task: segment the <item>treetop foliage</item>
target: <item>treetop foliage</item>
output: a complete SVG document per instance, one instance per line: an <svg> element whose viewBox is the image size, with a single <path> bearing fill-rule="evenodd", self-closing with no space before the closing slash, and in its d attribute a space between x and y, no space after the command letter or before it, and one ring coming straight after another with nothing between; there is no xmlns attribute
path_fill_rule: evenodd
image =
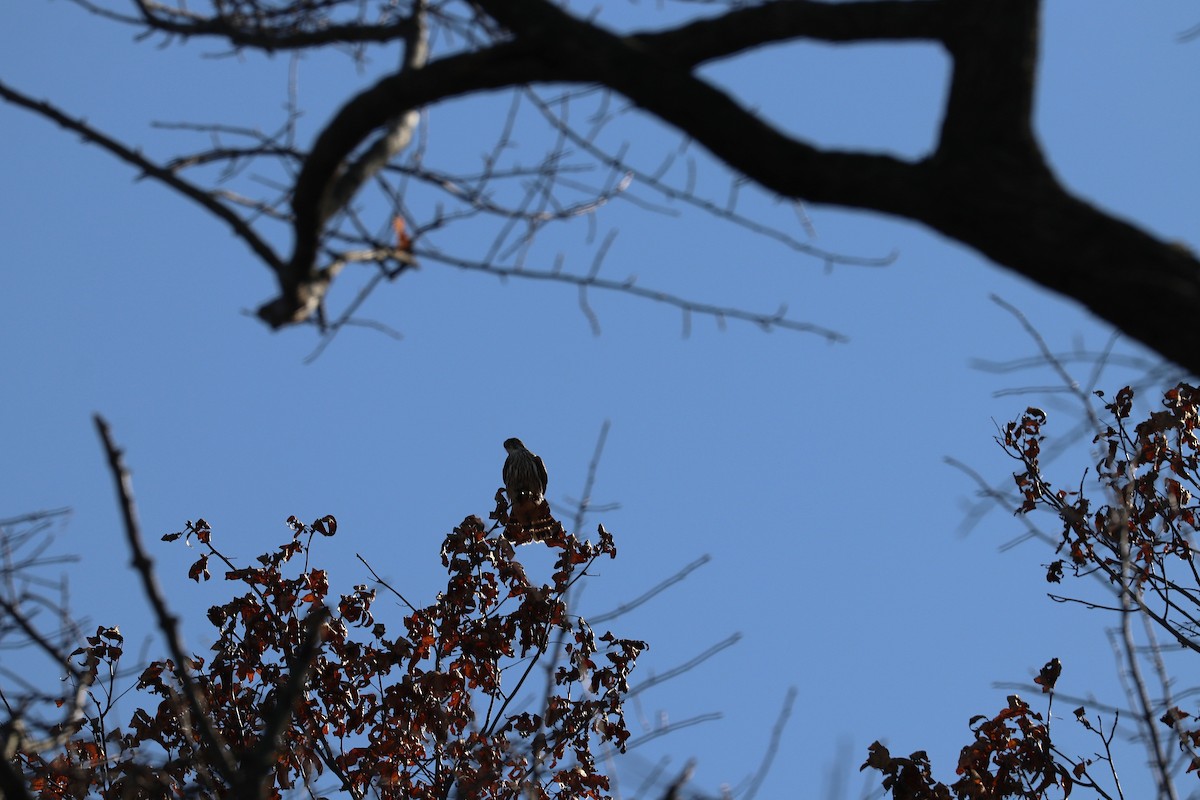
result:
<svg viewBox="0 0 1200 800"><path fill-rule="evenodd" d="M407 608L398 623L379 619L377 590L364 585L333 598L326 571L313 565L319 555L314 543L337 532L336 520L330 515L307 525L289 517L289 539L241 568L215 543L216 535L202 518L163 539L193 541L204 551L187 572L192 581L210 580L210 564L221 563L232 597L207 611L215 639L209 656L191 655L186 665L156 659L137 676L138 707L123 725L111 704L78 720L60 748L46 752L20 750L17 761L38 798L278 797L302 785L359 798L607 798L608 779L596 762L594 746L604 742L622 751L629 736L622 708L629 675L646 643L593 632L585 619L568 613L566 594L597 559L616 557L615 541L601 525L597 543L580 540L559 526L535 539L514 525L509 536L471 515L444 538L441 554L448 581L433 603L415 608L396 591L388 599ZM116 627L101 627L71 656L92 691L115 692L124 654L124 639ZM558 555L549 582L531 581L517 555L519 544L550 549ZM179 679L180 666L199 691L206 714L202 722L188 712ZM500 494L493 519L508 521ZM528 681L540 665L546 681Z"/></svg>
<svg viewBox="0 0 1200 800"><path fill-rule="evenodd" d="M1200 655L1200 581L1194 541L1200 496L1200 388L1181 382L1162 394L1160 407L1139 420L1134 417L1135 391L1126 385L1111 400L1098 391L1107 418L1093 419L1098 457L1088 484L1081 475L1067 476L1069 488L1057 488L1045 474L1042 459L1047 413L1033 406L1004 426L997 440L1020 467L1012 476L1019 496L1018 516L1048 510L1059 522L1054 551L1058 557L1045 566L1045 581L1056 586L1069 577L1094 580L1110 601L1082 600L1087 606L1117 611L1124 673L1130 683L1128 717L1147 752L1160 797L1178 797L1175 781L1180 774L1200 773L1200 727L1193 712L1179 707L1177 699L1193 690L1176 688L1164 661L1168 653ZM1112 748L1120 710L1105 720L1082 705L1072 711L1069 719L1097 743L1095 752L1072 756L1051 735L1053 701L1063 666L1056 657L1042 667L1033 683L1049 698L1044 714L1013 693L999 714L975 716L969 724L975 739L962 749L953 784L935 780L928 756L922 751L896 758L877 741L862 768L880 771L885 789L904 800L978 800L1066 798L1081 787L1102 798L1124 797ZM1136 617L1145 625L1148 646L1136 643L1130 626ZM1158 645L1153 632L1167 635L1170 646ZM1051 598L1066 602L1074 599L1052 594Z"/></svg>

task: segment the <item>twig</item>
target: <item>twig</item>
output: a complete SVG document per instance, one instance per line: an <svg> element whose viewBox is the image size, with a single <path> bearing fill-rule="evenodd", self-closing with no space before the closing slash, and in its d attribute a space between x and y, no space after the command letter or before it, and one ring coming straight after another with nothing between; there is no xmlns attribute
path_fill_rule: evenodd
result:
<svg viewBox="0 0 1200 800"><path fill-rule="evenodd" d="M700 724L719 720L723 718L723 714L715 712L699 715L660 727L628 743L626 751L630 751L660 737L675 731Z"/></svg>
<svg viewBox="0 0 1200 800"><path fill-rule="evenodd" d="M885 257L859 257L833 253L800 241L781 230L761 223L728 207L721 207L696 195L692 187L678 188L666 184L660 176L639 170L625 161L623 155L613 155L599 148L591 137L586 137L577 132L551 111L549 103L531 90L526 90L526 94L548 123L559 131L571 142L593 157L596 161L613 171L627 174L639 184L645 185L669 200L678 200L715 217L759 235L774 239L791 249L817 258L827 264L870 267L885 267L894 263L899 254L894 251ZM801 222L811 234L811 223L802 218ZM623 198L637 202L629 193L624 193Z"/></svg>
<svg viewBox="0 0 1200 800"><path fill-rule="evenodd" d="M1132 694L1139 706L1138 717L1142 728L1148 736L1147 748L1151 754L1151 762L1155 771L1159 796L1174 800L1177 794L1170 772L1168 755L1164 753L1163 745L1158 734L1153 701L1149 694L1138 657L1132 629L1132 612L1136 606L1146 614L1151 614L1130 584L1134 583L1131 574L1135 568L1133 564L1128 543L1128 526L1122 526L1121 543L1120 597L1123 613L1120 619L1120 634L1127 671L1132 684ZM1170 632L1175 633L1177 639L1183 638L1162 620L1155 619Z"/></svg>
<svg viewBox="0 0 1200 800"><path fill-rule="evenodd" d="M64 653L44 637L15 605L0 597L0 606L26 635L54 662L61 665L68 671L69 677L75 680L80 680L84 679L84 673L78 670Z"/></svg>
<svg viewBox="0 0 1200 800"><path fill-rule="evenodd" d="M28 513L8 518L0 519L0 529L16 525L20 525L44 520L69 514L71 511L71 507L62 507L57 509L43 510Z"/></svg>
<svg viewBox="0 0 1200 800"><path fill-rule="evenodd" d="M388 276L385 272L381 271L374 274L360 290L335 321L326 326L316 347L303 359L303 363L307 365L315 362L332 342L342 328L352 323L353 315L383 279ZM395 338L402 338L400 334L385 327L383 329Z"/></svg>
<svg viewBox="0 0 1200 800"><path fill-rule="evenodd" d="M1060 378L1064 387L1079 399L1085 413L1094 430L1103 430L1092 404L1091 398L1080 386L1079 382L1074 379L1051 350L1037 329L1020 310L997 295L993 294L989 297L993 302L1014 316L1039 349L1046 363L1050 365Z"/></svg>
<svg viewBox="0 0 1200 800"><path fill-rule="evenodd" d="M791 713L798 690L794 687L790 687L786 695L784 702L776 721L762 762L742 800L753 800L757 793L770 768L777 753L782 734Z"/></svg>
<svg viewBox="0 0 1200 800"><path fill-rule="evenodd" d="M725 639L711 646L700 654L677 666L649 678L631 689L626 696L633 697L657 685L689 671L711 658L720 652L731 647L740 641L742 637L742 633L734 633Z"/></svg>
<svg viewBox="0 0 1200 800"><path fill-rule="evenodd" d="M848 336L816 324L803 322L787 317L787 306L773 313L761 313L690 300L673 294L638 286L633 276L623 281L607 279L592 275L575 274L552 269L532 270L520 267L501 267L489 263L464 259L433 251L421 250L416 253L424 261L438 262L463 269L490 274L504 278L517 278L558 282L588 288L623 293L673 306L685 312L713 317L719 320L727 318L748 322L768 331L776 328L814 334L834 343L849 342Z"/></svg>
<svg viewBox="0 0 1200 800"><path fill-rule="evenodd" d="M356 553L356 558L365 565L375 581L391 592L398 598L408 607L410 611L416 612L417 609L397 590L379 576L371 566L361 555Z"/></svg>
<svg viewBox="0 0 1200 800"><path fill-rule="evenodd" d="M640 596L629 602L621 605L612 611L591 618L590 623L594 625L603 624L634 610L665 590L687 578L689 574L707 563L711 560L711 555L705 554L680 570L672 576L662 581Z"/></svg>
<svg viewBox="0 0 1200 800"><path fill-rule="evenodd" d="M362 45L369 43L391 42L404 36L413 23L407 17L376 24L366 20L344 23L327 22L321 26L303 25L287 19L274 19L264 26L256 14L256 24L245 24L234 15L222 13L210 16L186 10L186 5L172 7L149 0L135 0L140 15L132 16L112 11L87 0L70 0L93 14L112 20L132 25L143 26L168 36L191 37L213 37L227 40L235 49L256 48L269 52L284 50L297 50L342 44Z"/></svg>
<svg viewBox="0 0 1200 800"><path fill-rule="evenodd" d="M582 530L585 518L591 506L591 496L595 483L600 461L611 425L611 420L605 420L602 424L594 449L592 458L589 464L581 497L577 504L573 522L573 530L577 532Z"/></svg>

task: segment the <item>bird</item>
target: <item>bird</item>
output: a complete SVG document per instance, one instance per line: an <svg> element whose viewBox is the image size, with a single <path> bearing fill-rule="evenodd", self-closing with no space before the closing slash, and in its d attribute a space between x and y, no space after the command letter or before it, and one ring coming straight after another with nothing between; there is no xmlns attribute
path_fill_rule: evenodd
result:
<svg viewBox="0 0 1200 800"><path fill-rule="evenodd" d="M550 519L548 507L545 502L545 494L548 482L547 470L541 458L529 450L519 438L512 437L506 440L503 445L508 455L503 466L502 475L506 493L512 508L511 517L522 525L528 526L534 522Z"/></svg>
<svg viewBox="0 0 1200 800"><path fill-rule="evenodd" d="M547 471L541 458L530 451L519 438L512 437L506 440L503 445L508 455L503 467L503 479L510 502L515 504L519 501L540 504L544 499L548 481Z"/></svg>

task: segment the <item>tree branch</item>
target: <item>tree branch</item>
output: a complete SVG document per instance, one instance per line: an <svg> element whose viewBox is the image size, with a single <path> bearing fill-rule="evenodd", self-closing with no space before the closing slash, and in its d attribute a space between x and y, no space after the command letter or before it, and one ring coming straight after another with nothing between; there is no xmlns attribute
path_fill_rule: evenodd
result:
<svg viewBox="0 0 1200 800"><path fill-rule="evenodd" d="M636 285L636 275L623 280L600 278L593 269L586 274L575 274L557 269L529 269L518 267L499 267L483 262L468 261L437 253L417 251L419 256L467 270L476 271L507 278L515 278L563 283L576 286L582 291L598 289L632 295L678 308L684 313L685 332L690 324L690 314L696 314L716 318L721 325L727 318L751 323L765 330L783 329L814 334L832 342L846 342L847 336L829 328L791 318L785 305L775 312L759 312L695 301L665 292Z"/></svg>
<svg viewBox="0 0 1200 800"><path fill-rule="evenodd" d="M11 800L32 800L32 796L28 789L24 775L14 766L13 760L21 745L22 735L17 721L12 720L0 726L0 795Z"/></svg>
<svg viewBox="0 0 1200 800"><path fill-rule="evenodd" d="M1032 130L1032 122L1039 28L1040 0L974 0L949 4L944 11L944 42L954 62L937 157L977 161L981 156L1009 163L1017 161L1022 169L1040 168L1049 174Z"/></svg>
<svg viewBox="0 0 1200 800"><path fill-rule="evenodd" d="M666 31L636 34L629 38L666 58L692 66L760 47L766 44L801 39L841 43L877 41L939 41L945 28L943 16L948 4L945 0L884 0L876 2L813 2L809 0L775 0L764 4L732 10L724 14L688 23Z"/></svg>
<svg viewBox="0 0 1200 800"><path fill-rule="evenodd" d="M294 239L293 254L280 274L281 296L259 308L258 315L274 328L306 319L320 300L332 277L320 274L315 263L325 223L340 209L334 189L347 157L375 130L392 119L433 102L468 93L548 79L553 75L527 45L507 43L481 51L447 57L428 64L419 70L403 69L355 96L343 106L318 137L297 178L292 198Z"/></svg>
<svg viewBox="0 0 1200 800"><path fill-rule="evenodd" d="M319 604L304 620L300 645L288 662L289 677L274 697L274 702L264 714L264 725L260 740L244 760L239 771L245 798L266 797L274 765L277 761L282 745L283 734L293 718L295 708L302 698L313 670L326 629L325 624L330 619L330 610Z"/></svg>
<svg viewBox="0 0 1200 800"><path fill-rule="evenodd" d="M360 21L345 23L334 23L327 20L282 20L273 25L232 14L205 16L182 7L173 7L150 0L134 0L139 12L137 17L111 11L86 0L70 0L89 12L125 24L142 25L161 33L183 38L212 37L224 39L236 48L252 48L270 52L343 44L387 43L404 37L412 28L412 19L402 18L381 23Z"/></svg>
<svg viewBox="0 0 1200 800"><path fill-rule="evenodd" d="M408 108L391 119L384 132L358 159L339 175L332 189L331 203L335 209L344 208L367 180L379 172L400 152L409 144L419 122L419 113L413 108ZM414 13L414 23L406 34L405 53L400 74L419 70L428 63L429 52L427 11L421 6Z"/></svg>
<svg viewBox="0 0 1200 800"><path fill-rule="evenodd" d="M342 210L379 154L398 151L387 134L366 160L350 161L372 134L430 104L471 93L543 83L594 84L609 88L698 143L733 170L782 197L874 211L915 221L1050 289L1080 301L1093 312L1193 372L1200 374L1200 328L1189 323L1200 310L1200 260L1186 248L1159 239L1073 196L1053 175L1036 141L1031 122L1038 52L1040 0L863 0L847 2L775 0L659 31L617 35L546 0L478 0L478 6L509 31L510 39L492 45L499 33L487 19L438 17L438 24L463 35L468 49L392 75L349 100L319 134L291 190L295 244L286 263L224 203L85 124L0 84L0 96L71 129L182 193L226 221L278 276L281 295L259 309L259 316L274 328L304 320L317 308L337 270L317 264L327 223ZM953 70L937 148L927 159L909 160L878 154L820 149L773 126L694 72L698 65L770 43L803 38L829 42L910 41L943 45L952 58ZM257 8L266 25L282 26L298 35L333 22L328 13L336 4L286 5ZM187 10L136 0L151 31L159 16L183 26L211 25ZM406 36L416 30L415 13L405 7ZM248 37L259 22L245 19ZM230 16L219 24L237 26Z"/></svg>
<svg viewBox="0 0 1200 800"><path fill-rule="evenodd" d="M640 107L698 141L722 161L764 186L785 196L903 214L915 195L912 185L926 183L916 165L888 156L838 151L824 151L785 134L766 123L722 91L691 73L690 65L646 46L646 39L622 38L590 23L574 18L545 0L510 3L505 0L480 0L480 4L502 23L514 29L520 41L537 42L544 57L556 67L556 80L569 80L572 72L582 73L581 80L596 81L623 94Z"/></svg>
<svg viewBox="0 0 1200 800"><path fill-rule="evenodd" d="M1030 131L1039 0L965 0L949 5L940 32L955 59L955 71L938 151L929 160L909 162L887 156L821 150L777 131L719 90L692 74L688 66L647 47L645 40L622 38L572 16L544 0L479 0L481 5L524 40L541 42L547 58L610 87L703 145L719 159L767 188L791 198L878 211L921 222L1047 287L1081 301L1092 311L1196 373L1200 373L1200 328L1186 323L1200 308L1200 262L1189 250L1157 239L1071 195L1051 174ZM867 12L888 8L889 4L846 3Z"/></svg>
<svg viewBox="0 0 1200 800"><path fill-rule="evenodd" d="M165 639L175 664L174 671L190 711L192 725L198 730L205 749L208 763L231 785L237 785L238 770L232 755L213 726L198 687L192 677L189 667L190 659L185 653L179 631L178 619L170 612L153 568L153 562L144 547L132 491L131 476L123 461L123 454L112 438L107 421L96 413L93 419L104 448L116 486L118 500L122 513L127 540L133 555L132 564L142 581L143 589L154 613L157 624Z"/></svg>
<svg viewBox="0 0 1200 800"><path fill-rule="evenodd" d="M83 120L72 118L48 102L35 100L0 82L0 98L31 111L81 135L85 142L93 143L125 162L138 168L144 175L167 185L195 202L229 225L237 237L241 238L277 275L282 270L282 261L248 223L209 193L176 175L173 170L154 163L139 152L103 133Z"/></svg>
<svg viewBox="0 0 1200 800"><path fill-rule="evenodd" d="M774 726L760 766L756 772L749 787L742 796L743 800L753 800L770 770L772 764L777 753L784 729L792 711L797 694L797 690L794 686L789 688L782 705Z"/></svg>

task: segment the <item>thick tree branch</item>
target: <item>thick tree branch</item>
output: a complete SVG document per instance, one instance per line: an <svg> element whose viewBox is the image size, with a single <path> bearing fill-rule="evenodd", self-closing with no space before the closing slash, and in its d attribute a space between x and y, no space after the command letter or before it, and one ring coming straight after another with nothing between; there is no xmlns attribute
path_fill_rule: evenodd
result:
<svg viewBox="0 0 1200 800"><path fill-rule="evenodd" d="M327 186L321 199L319 229L330 216L346 207L365 183L384 169L395 156L410 144L419 122L418 105L400 105L399 110L387 123L383 132L355 161L339 171ZM296 258L280 276L283 291L280 297L260 308L259 316L274 327L307 318L322 300L332 280L342 268L340 263L314 273L316 255L314 250L311 255L305 255L305 266L296 270ZM419 71L427 64L429 53L427 13L423 5L414 11L414 24L407 29L404 60L399 76L409 75ZM296 213L296 243L311 242L314 248L319 240L319 230L314 230L315 237L301 237L299 224L302 214Z"/></svg>
<svg viewBox="0 0 1200 800"><path fill-rule="evenodd" d="M697 140L728 165L783 196L904 214L913 201L914 184L927 184L916 165L889 156L822 150L785 134L766 123L722 91L691 73L690 67L648 47L645 38L621 38L593 24L573 18L547 0L524 0L515 4L501 0L480 0L480 4L501 23L515 30L518 40L537 41L541 52L563 75L557 80L570 80L570 72L583 72L583 79L600 83L622 93L640 107Z"/></svg>
<svg viewBox="0 0 1200 800"><path fill-rule="evenodd" d="M353 97L321 131L291 191L295 246L285 263L245 222L219 200L80 121L0 85L0 96L58 122L195 200L232 226L279 278L280 296L260 309L259 316L275 328L306 319L319 304L341 261L323 268L317 261L330 219L347 209L350 197L380 153L396 153L399 137L382 134L366 160L350 161L370 137L408 118L422 107L462 95L543 83L592 84L611 89L699 144L738 173L782 197L886 213L922 223L1038 283L1080 301L1093 312L1193 372L1200 373L1200 328L1186 323L1200 313L1200 263L1190 251L1155 237L1078 199L1056 180L1037 144L1031 123L1037 60L1039 0L865 0L858 2L776 0L661 31L616 35L545 0L478 0L478 5L510 33L509 41L441 58L418 69L406 68ZM931 157L915 161L868 153L823 150L776 128L693 72L698 65L770 43L803 38L832 42L877 41L929 42L946 48L954 64L938 145ZM467 36L469 44L494 38L495 28L485 19L472 22L483 36ZM289 7L303 26L315 19L308 10ZM141 10L164 7L138 0Z"/></svg>
<svg viewBox="0 0 1200 800"><path fill-rule="evenodd" d="M1022 175L976 164L976 174L944 169L939 174L941 201L926 208L917 219L1036 282L1085 304L1092 312L1192 372L1200 375L1200 331L1191 322L1200 311L1200 263L1191 251L1175 244L1158 240L1143 231L1076 198L1048 175Z"/></svg>
<svg viewBox="0 0 1200 800"><path fill-rule="evenodd" d="M825 153L785 136L762 122L714 87L693 77L687 69L654 52L640 39L621 40L589 24L576 21L546 3L554 16L548 27L540 20L519 33L517 41L436 61L419 70L401 70L350 100L321 132L297 180L293 199L295 242L292 257L283 275L281 296L259 309L259 316L276 328L308 317L329 282L315 264L323 225L340 209L332 192L345 159L370 133L404 110L469 93L536 82L595 82L612 87L661 118L695 137L730 165L786 196L801 197L792 181L760 179L779 174L780 164L789 164L788 176L804 175L808 199L896 211L903 206L900 197L888 202L878 196L910 182L911 165L891 157L848 153ZM505 11L527 4L499 4ZM763 148L747 146L747 139L756 139ZM506 12L497 20L512 27ZM758 128L747 137L745 126ZM811 162L818 157L825 160L821 166Z"/></svg>
<svg viewBox="0 0 1200 800"><path fill-rule="evenodd" d="M1035 141L1032 124L1039 23L1040 0L973 0L973 2L950 4L945 11L944 41L954 61L951 83L938 148L938 157L973 161L984 154L1010 162L1019 162L1027 169L1044 169L1044 158Z"/></svg>
<svg viewBox="0 0 1200 800"><path fill-rule="evenodd" d="M331 204L335 209L342 209L367 181L381 170L410 143L419 122L419 114L415 108L408 108L390 120L385 130L359 158L340 174L332 189ZM400 74L418 70L428 63L429 52L427 12L422 8L415 12L416 23L406 34L405 54Z"/></svg>
<svg viewBox="0 0 1200 800"><path fill-rule="evenodd" d="M759 5L732 10L722 15L692 22L667 31L636 34L629 38L664 57L688 65L695 65L778 42L803 39L842 43L877 41L940 41L943 35L946 0L883 0L879 2L833 3L804 0L776 0Z"/></svg>
<svg viewBox="0 0 1200 800"><path fill-rule="evenodd" d="M1196 373L1200 373L1200 329L1184 323L1200 310L1200 263L1190 251L1157 239L1071 195L1052 175L1035 143L1030 127L1039 1L963 0L947 12L942 33L955 59L955 73L938 152L925 162L907 162L886 156L823 151L781 133L679 64L645 48L643 40L624 39L573 17L543 0L514 3L480 0L480 4L518 35L541 40L550 59L568 61L705 146L718 158L767 188L788 197L884 212L924 223L1041 284L1083 302L1091 311Z"/></svg>

